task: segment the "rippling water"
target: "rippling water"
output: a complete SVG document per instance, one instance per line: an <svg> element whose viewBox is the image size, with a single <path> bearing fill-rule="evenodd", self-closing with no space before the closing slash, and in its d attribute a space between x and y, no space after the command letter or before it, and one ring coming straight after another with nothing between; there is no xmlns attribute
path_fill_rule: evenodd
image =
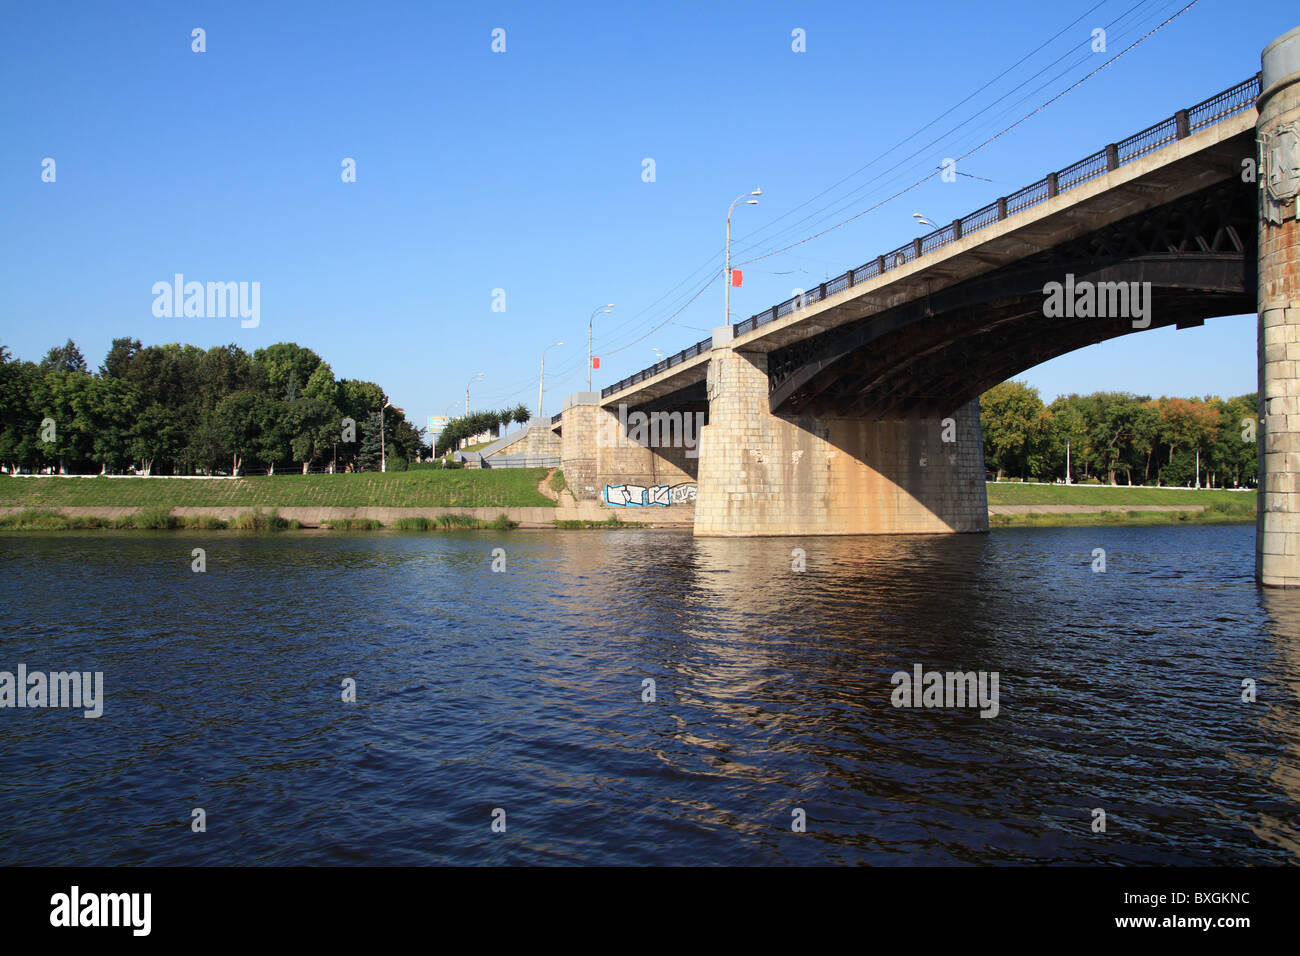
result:
<svg viewBox="0 0 1300 956"><path fill-rule="evenodd" d="M1259 591L1252 582L1253 526L1002 530L983 536L722 540L661 531L400 534L74 533L0 536L0 670L103 670L106 704L98 721L67 710L0 709L0 864L855 863L1300 863L1300 595ZM890 675L919 663L929 670L997 670L1002 694L997 718L957 709L894 709ZM190 571L192 548L206 548L207 573ZM194 807L207 811L207 833L190 832ZM791 548L806 550L807 572L792 572ZM1093 548L1106 549L1107 573L1092 573ZM1256 681L1259 701L1242 703L1242 679ZM791 832L793 808L807 812L807 833ZM1093 807L1107 811L1106 833L1092 833ZM358 702L341 702L343 679L356 680ZM506 810L506 833L491 832L493 808ZM493 548L505 548L506 571L492 573ZM642 702L644 679L653 679L656 701Z"/></svg>

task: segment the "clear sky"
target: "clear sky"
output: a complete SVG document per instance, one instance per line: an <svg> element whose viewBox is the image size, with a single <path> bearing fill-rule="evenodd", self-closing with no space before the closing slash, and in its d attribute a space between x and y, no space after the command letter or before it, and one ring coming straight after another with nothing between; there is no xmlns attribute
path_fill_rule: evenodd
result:
<svg viewBox="0 0 1300 956"><path fill-rule="evenodd" d="M468 377L486 373L471 395L474 408L536 402L539 358L549 343L546 413L585 385L586 323L595 307L616 304L596 321L597 389L703 338L723 320L722 254L726 209L733 198L761 186L761 203L737 209L732 253L738 263L805 238L869 208L1043 104L1185 6L1188 0L1002 0L992 3L239 3L9 3L0 15L0 285L5 290L0 342L30 360L71 336L96 367L115 336L253 348L290 340L316 349L341 377L378 380L418 424L429 414L459 413ZM914 212L945 223L1251 76L1268 41L1300 23L1295 0L1200 1L1099 73L959 164L957 182L931 181L810 242L748 264L731 304L737 321L917 236ZM1068 355L1024 374L1045 396L1110 388L1159 395L1236 395L1256 389L1254 316L1210 320L1203 329L1146 331ZM178 273L190 281L260 282L260 325L244 329L237 318L155 318L153 285ZM1093 29L1106 29L1106 53L1091 51ZM356 183L341 181L344 159L356 160ZM206 30L206 52L193 52L192 29ZM55 159L56 182L41 181L44 158ZM505 53L492 52L495 28L505 30ZM493 311L494 289L505 290L505 312Z"/></svg>

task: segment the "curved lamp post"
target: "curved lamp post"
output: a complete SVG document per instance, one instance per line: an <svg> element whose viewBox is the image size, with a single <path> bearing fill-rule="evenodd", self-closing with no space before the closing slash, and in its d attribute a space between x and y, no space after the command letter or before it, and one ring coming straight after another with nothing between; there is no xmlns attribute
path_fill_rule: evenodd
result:
<svg viewBox="0 0 1300 956"><path fill-rule="evenodd" d="M726 228L725 262L724 277L724 324L730 324L730 308L729 304L732 275L730 250L731 240L731 219L735 206L743 200L748 205L756 205L759 201L754 198L763 194L761 188L756 188L753 192L742 195L732 202L728 210Z"/></svg>
<svg viewBox="0 0 1300 956"><path fill-rule="evenodd" d="M592 372L592 325L596 314L607 313L611 312L614 306L614 303L609 303L604 306L594 310L589 319L588 342L587 381L587 391L591 392Z"/></svg>

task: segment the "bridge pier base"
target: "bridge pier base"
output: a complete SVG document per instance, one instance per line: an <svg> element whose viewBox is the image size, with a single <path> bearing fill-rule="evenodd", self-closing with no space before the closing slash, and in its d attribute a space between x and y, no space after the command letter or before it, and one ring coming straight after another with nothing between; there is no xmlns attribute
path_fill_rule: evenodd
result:
<svg viewBox="0 0 1300 956"><path fill-rule="evenodd" d="M979 532L988 530L983 448L977 401L971 401L943 419L867 420L806 415L789 417L770 413L766 354L715 347L708 367L709 424L702 430L694 530L698 536L826 535Z"/></svg>
<svg viewBox="0 0 1300 956"><path fill-rule="evenodd" d="M1298 27L1274 41L1262 54L1263 76L1256 131L1260 147L1259 177L1260 197L1258 288L1259 409L1260 417L1256 565L1256 578L1266 586L1300 587L1300 222L1297 218L1297 194L1300 190L1300 31Z"/></svg>

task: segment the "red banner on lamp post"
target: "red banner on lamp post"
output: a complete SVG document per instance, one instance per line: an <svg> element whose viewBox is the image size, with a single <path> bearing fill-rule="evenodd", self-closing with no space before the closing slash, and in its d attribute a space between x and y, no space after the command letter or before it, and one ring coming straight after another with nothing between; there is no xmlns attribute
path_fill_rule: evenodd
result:
<svg viewBox="0 0 1300 956"><path fill-rule="evenodd" d="M731 285L734 287L740 287L742 284L742 279L743 277L742 270L738 269L733 269L731 272Z"/></svg>

